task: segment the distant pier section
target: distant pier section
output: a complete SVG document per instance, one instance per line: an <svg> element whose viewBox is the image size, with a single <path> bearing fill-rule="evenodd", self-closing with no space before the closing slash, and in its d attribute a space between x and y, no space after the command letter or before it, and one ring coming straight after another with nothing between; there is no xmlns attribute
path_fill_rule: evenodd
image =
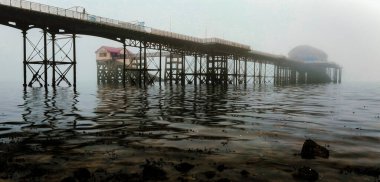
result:
<svg viewBox="0 0 380 182"><path fill-rule="evenodd" d="M77 51L76 40L78 35L87 35L104 38L120 42L120 47L116 48L103 46L96 51L97 59L97 76L99 82L110 83L149 85L157 83L178 84L245 84L249 83L260 84L293 84L333 82L340 83L342 76L342 67L326 60L316 60L310 61L283 56L270 54L253 50L247 45L218 38L199 38L106 18L88 14L83 11L78 11L55 7L23 0L0 0L0 24L12 27L21 30L23 39L23 74L24 86L58 86L64 84L76 87L77 67ZM27 32L36 29L42 30L40 38L30 37Z"/></svg>

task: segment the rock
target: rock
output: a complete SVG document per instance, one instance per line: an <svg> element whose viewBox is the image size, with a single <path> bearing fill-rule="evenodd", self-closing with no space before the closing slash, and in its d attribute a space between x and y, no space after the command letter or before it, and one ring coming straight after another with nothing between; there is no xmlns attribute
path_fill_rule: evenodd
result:
<svg viewBox="0 0 380 182"><path fill-rule="evenodd" d="M208 172L204 172L204 176L205 175L207 179L212 179L214 176L215 178L216 172L212 171L206 171Z"/></svg>
<svg viewBox="0 0 380 182"><path fill-rule="evenodd" d="M250 173L248 171L244 170L243 169L240 173L243 177L247 177Z"/></svg>
<svg viewBox="0 0 380 182"><path fill-rule="evenodd" d="M304 142L301 152L301 157L304 159L315 159L316 156L324 158L328 158L329 156L329 150L324 147L319 145L315 142L312 140L309 139Z"/></svg>
<svg viewBox="0 0 380 182"><path fill-rule="evenodd" d="M217 170L220 172L222 172L226 169L227 169L224 164L220 164L222 165L217 166Z"/></svg>
<svg viewBox="0 0 380 182"><path fill-rule="evenodd" d="M182 173L186 173L195 167L194 166L194 165L184 162L185 163L181 163L174 166L174 168L178 171Z"/></svg>
<svg viewBox="0 0 380 182"><path fill-rule="evenodd" d="M347 166L341 170L341 173L351 173L353 172L359 175L364 175L376 177L380 176L380 168L372 167L355 166Z"/></svg>
<svg viewBox="0 0 380 182"><path fill-rule="evenodd" d="M63 179L62 178L61 182L76 182L76 179L73 177L67 177Z"/></svg>
<svg viewBox="0 0 380 182"><path fill-rule="evenodd" d="M166 174L166 172L160 168L153 165L147 164L145 166L144 164L143 175L143 180L151 180L155 181L160 180L165 180L167 179Z"/></svg>
<svg viewBox="0 0 380 182"><path fill-rule="evenodd" d="M301 167L303 168L299 168L296 174L293 174L293 177L296 179L300 180L315 181L319 179L319 175L318 172L317 172L309 167Z"/></svg>
<svg viewBox="0 0 380 182"><path fill-rule="evenodd" d="M74 177L80 181L88 181L88 180L91 176L91 174L89 170L85 168L81 168L77 169L77 170L73 172Z"/></svg>
<svg viewBox="0 0 380 182"><path fill-rule="evenodd" d="M227 178L224 178L217 180L217 182L231 182L231 180Z"/></svg>

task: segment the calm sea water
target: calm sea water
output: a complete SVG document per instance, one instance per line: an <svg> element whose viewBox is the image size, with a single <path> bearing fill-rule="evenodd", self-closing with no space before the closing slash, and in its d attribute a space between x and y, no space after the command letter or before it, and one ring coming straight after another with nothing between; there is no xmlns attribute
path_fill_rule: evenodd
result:
<svg viewBox="0 0 380 182"><path fill-rule="evenodd" d="M12 157L12 162L25 167L21 170L15 169L11 172L2 169L3 179L16 181L21 179L48 180L58 180L70 175L78 168L85 168L92 172L106 170L110 173L125 170L129 173L141 174L141 166L149 161L159 161L169 180L177 180L179 175L190 181L208 180L202 174L206 171L216 171L216 175L212 180L226 178L236 181L246 180L240 174L241 169L248 171L251 179L274 181L284 181L293 180L293 175L299 167L307 166L317 170L321 181L361 180L374 181L377 177L352 173L342 174L342 169L348 166L380 167L380 83L351 83L289 86L226 86L189 85L185 87L175 86L151 86L144 88L130 86L125 89L117 86L104 86L86 83L79 83L78 91L74 92L72 88L58 88L47 93L43 88L28 88L25 93L20 85L6 83L0 90L0 152ZM319 158L311 160L301 159L299 154L305 139L312 139L330 150L330 158L326 159ZM188 162L196 166L185 175L175 170L172 166L180 162ZM41 175L33 175L35 168L42 169ZM221 165L226 166L226 170L220 172L215 169Z"/></svg>

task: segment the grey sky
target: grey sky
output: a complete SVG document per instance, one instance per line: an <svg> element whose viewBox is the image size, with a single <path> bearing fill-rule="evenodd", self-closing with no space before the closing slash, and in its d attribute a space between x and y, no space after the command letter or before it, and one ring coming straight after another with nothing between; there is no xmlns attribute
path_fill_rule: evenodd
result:
<svg viewBox="0 0 380 182"><path fill-rule="evenodd" d="M199 37L218 37L247 44L253 49L276 54L286 55L294 46L306 44L319 48L328 53L330 60L344 66L343 81L380 81L380 25L380 1L374 0L133 0L109 0L105 1L95 0L34 0L37 2L65 8L76 6L84 6L88 13L115 19L127 21L144 21L147 26ZM0 54L2 58L0 69L0 80L7 79L12 79L21 83L22 75L22 40L20 31L0 25ZM120 46L117 42L109 41L105 39L83 36L78 41L78 57L79 81L96 80L96 67L94 51L102 45Z"/></svg>

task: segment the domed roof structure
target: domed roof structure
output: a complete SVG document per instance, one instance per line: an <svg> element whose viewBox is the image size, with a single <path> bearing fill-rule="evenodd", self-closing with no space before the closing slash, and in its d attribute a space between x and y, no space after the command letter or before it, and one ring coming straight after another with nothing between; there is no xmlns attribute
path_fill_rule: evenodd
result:
<svg viewBox="0 0 380 182"><path fill-rule="evenodd" d="M300 61L311 62L327 61L328 56L326 53L319 49L315 48L311 46L306 45L302 45L294 48L288 53L289 58L292 59Z"/></svg>

